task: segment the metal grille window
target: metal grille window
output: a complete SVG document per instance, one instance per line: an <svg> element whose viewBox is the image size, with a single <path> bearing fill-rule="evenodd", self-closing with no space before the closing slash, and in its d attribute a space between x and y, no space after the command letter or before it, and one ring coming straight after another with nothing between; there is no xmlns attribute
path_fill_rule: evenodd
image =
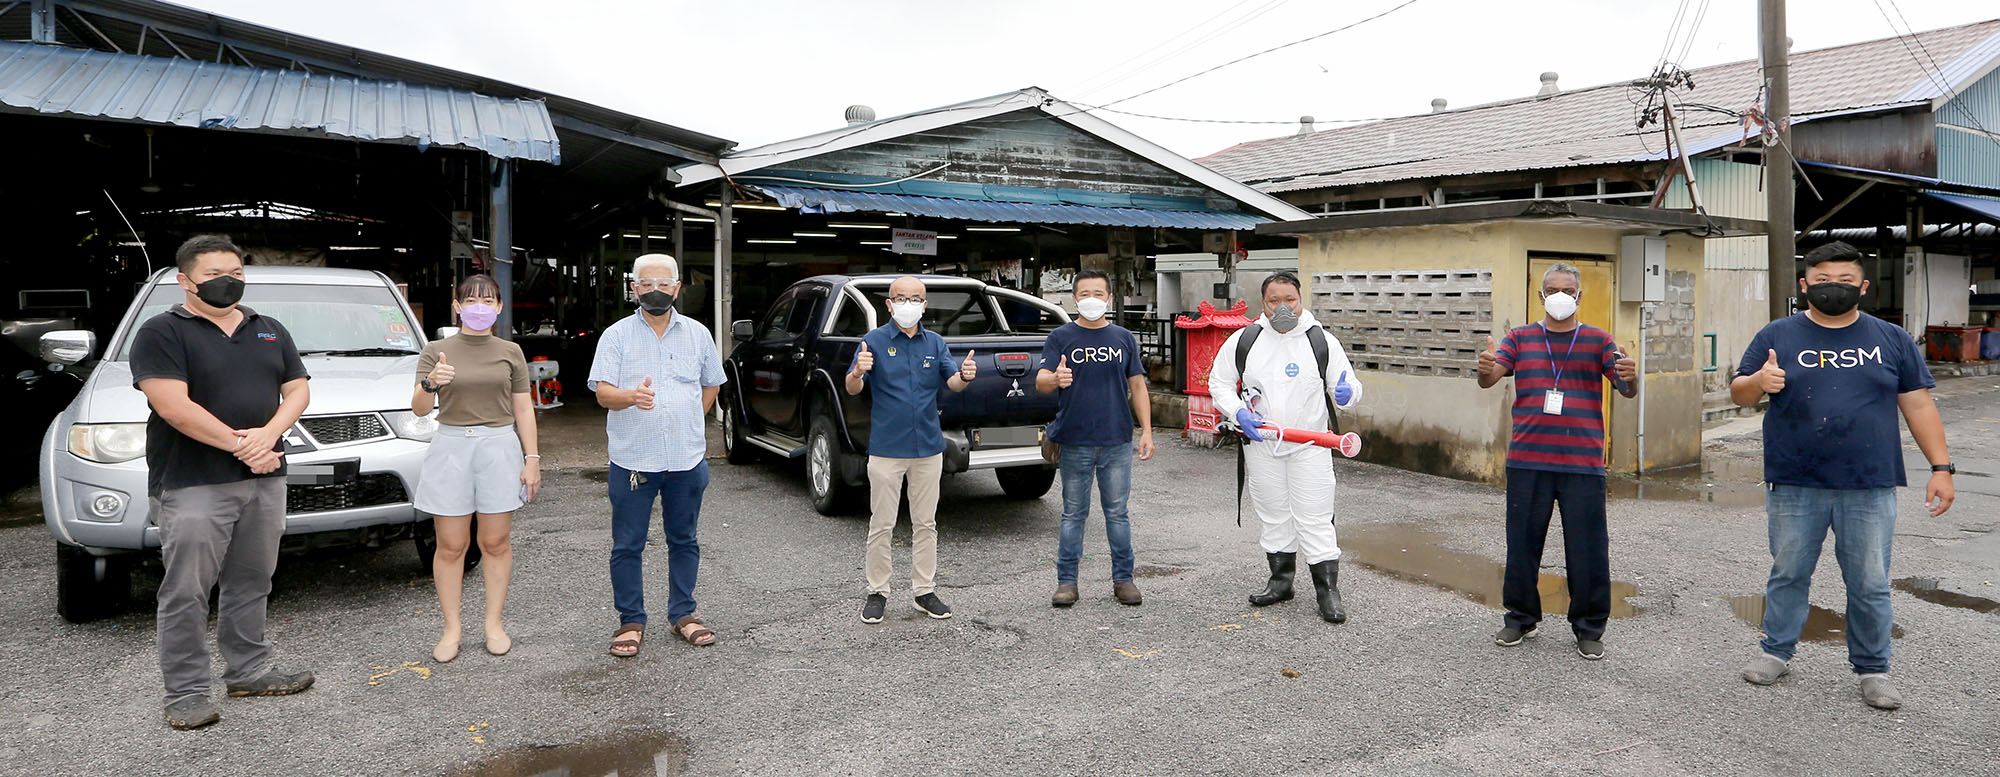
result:
<svg viewBox="0 0 2000 777"><path fill-rule="evenodd" d="M388 436L389 432L381 417L375 414L343 415L301 418L300 424L315 441L323 445L333 445Z"/></svg>

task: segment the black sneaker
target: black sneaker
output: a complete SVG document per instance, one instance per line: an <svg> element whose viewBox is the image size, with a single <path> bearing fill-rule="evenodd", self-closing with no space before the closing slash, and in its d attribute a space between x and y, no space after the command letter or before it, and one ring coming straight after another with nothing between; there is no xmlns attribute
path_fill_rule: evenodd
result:
<svg viewBox="0 0 2000 777"><path fill-rule="evenodd" d="M1586 660L1600 660L1604 658L1605 648L1601 640L1585 639L1578 639L1576 649L1579 655Z"/></svg>
<svg viewBox="0 0 2000 777"><path fill-rule="evenodd" d="M936 593L928 593L915 598L914 605L916 609L935 619L946 619L952 616L951 609L937 597Z"/></svg>
<svg viewBox="0 0 2000 777"><path fill-rule="evenodd" d="M885 595L872 593L867 596L864 606L862 617L864 623L873 624L880 623L883 619L886 606L886 599Z"/></svg>
<svg viewBox="0 0 2000 777"><path fill-rule="evenodd" d="M228 683L227 688L227 695L231 697L272 696L290 695L302 692L310 688L314 682L314 676L309 672L302 672L294 674L284 674L273 669L257 679L243 683Z"/></svg>
<svg viewBox="0 0 2000 777"><path fill-rule="evenodd" d="M1508 647L1519 646L1524 639L1535 637L1536 633L1536 626L1531 625L1524 629L1510 625L1505 627L1495 634L1494 643L1499 646Z"/></svg>
<svg viewBox="0 0 2000 777"><path fill-rule="evenodd" d="M191 730L207 726L218 722L220 718L219 708L207 695L183 697L164 707L164 721L172 728L178 730Z"/></svg>

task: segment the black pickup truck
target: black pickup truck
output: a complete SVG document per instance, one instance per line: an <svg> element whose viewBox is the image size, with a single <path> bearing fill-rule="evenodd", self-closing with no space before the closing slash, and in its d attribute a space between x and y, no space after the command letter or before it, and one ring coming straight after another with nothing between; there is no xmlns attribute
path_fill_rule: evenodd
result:
<svg viewBox="0 0 2000 777"><path fill-rule="evenodd" d="M724 439L730 464L752 463L763 450L791 459L805 458L813 506L824 515L849 510L865 492L872 387L853 397L846 394L842 380L864 335L888 320L884 301L895 276L823 276L802 280L784 291L761 318L732 323L735 345L724 366L728 380L722 391ZM945 473L992 468L1005 492L1014 498L1037 499L1049 491L1056 472L1040 458L1040 439L1058 410L1055 395L1038 393L1033 382L1047 334L1069 320L1062 308L1037 297L966 278L923 276L928 303L922 326L943 335L954 353L975 352L979 376L962 393L946 393L939 403L946 442Z"/></svg>

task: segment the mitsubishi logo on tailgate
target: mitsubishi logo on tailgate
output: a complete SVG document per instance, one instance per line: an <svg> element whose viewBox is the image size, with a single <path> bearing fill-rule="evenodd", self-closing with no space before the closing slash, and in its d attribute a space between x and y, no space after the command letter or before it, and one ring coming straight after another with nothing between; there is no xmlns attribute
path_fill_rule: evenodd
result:
<svg viewBox="0 0 2000 777"><path fill-rule="evenodd" d="M1018 378L1012 382L1012 386L1006 395L1006 398L1025 397L1026 393L1021 387Z"/></svg>

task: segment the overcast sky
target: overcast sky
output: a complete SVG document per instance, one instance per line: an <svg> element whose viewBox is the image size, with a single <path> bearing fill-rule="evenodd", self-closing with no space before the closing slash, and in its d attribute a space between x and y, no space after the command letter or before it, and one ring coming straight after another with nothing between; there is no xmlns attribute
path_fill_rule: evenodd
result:
<svg viewBox="0 0 2000 777"><path fill-rule="evenodd" d="M840 126L845 106L866 103L884 117L1036 85L1072 102L1102 105L1250 53L1340 27L1399 5L1406 0L1023 0L999 3L952 0L748 0L693 2L618 0L349 0L338 3L275 3L268 0L180 0L184 4L277 28L517 83L734 140L744 148ZM1283 125L1201 124L1106 114L1104 118L1193 158L1241 141L1290 134L1302 113L1329 120L1421 114L1437 96L1458 107L1533 94L1540 71L1557 71L1568 89L1644 76L1659 58L1681 0L1419 0L1376 21L1208 74L1116 107L1187 118L1274 121ZM2000 4L1987 0L1793 0L1789 31L1798 51L1890 36L1897 5L1917 31L2000 17ZM1689 67L1756 58L1756 0L1709 0L1705 19L1688 43L1684 21L1675 50Z"/></svg>

